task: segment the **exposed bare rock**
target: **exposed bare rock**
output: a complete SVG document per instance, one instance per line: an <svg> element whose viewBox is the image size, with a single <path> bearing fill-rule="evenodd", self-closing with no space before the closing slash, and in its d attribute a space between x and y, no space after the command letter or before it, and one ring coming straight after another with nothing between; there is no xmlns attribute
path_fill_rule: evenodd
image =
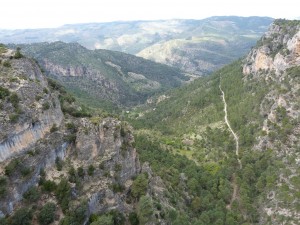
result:
<svg viewBox="0 0 300 225"><path fill-rule="evenodd" d="M8 183L5 197L1 196L0 201L0 217L11 214L22 205L23 195L28 189L37 185L41 177L40 172L45 171L44 179L50 180L58 184L61 180L70 176L70 169L83 168L82 187L78 188L73 180L68 181L72 189L72 196L74 201L87 200L88 214L95 213L103 213L117 208L118 212L128 213L134 210L134 205L126 202L133 180L140 172L140 165L137 153L134 147L134 139L131 125L113 118L73 118L69 114L65 120L58 97L59 93L52 90L48 85L47 80L34 61L26 58L13 59L5 54L1 59L8 61L10 66L4 66L0 63L0 81L2 94L0 101L1 106L0 119L0 175L6 177ZM54 67L61 73L65 73L66 76L75 76L81 73L91 73L88 71L84 71L83 67L78 67L73 70L65 70L59 67ZM60 161L64 162L64 167L58 170L56 165ZM8 165L14 169L7 172ZM16 119L10 116L16 114ZM14 55L13 50L9 54Z"/></svg>
<svg viewBox="0 0 300 225"><path fill-rule="evenodd" d="M33 61L23 58L25 59L12 60L12 68L8 70L2 69L8 75L0 77L1 86L7 88L10 92L15 94L19 100L17 108L7 101L3 101L3 110L1 112L0 123L1 127L0 132L0 161L3 161L8 158L23 151L25 151L30 147L38 140L44 137L53 125L59 126L62 122L63 116L60 106L60 103L55 93L51 94L48 93L47 85L47 81L41 73L37 65ZM12 114L19 115L17 123L11 122L11 118ZM37 96L40 96L41 99L37 101ZM12 79L15 82L11 82ZM15 111L21 111L19 113Z"/></svg>
<svg viewBox="0 0 300 225"><path fill-rule="evenodd" d="M258 47L253 49L246 58L243 68L243 72L246 76L245 79L256 79L261 82L265 82L269 87L267 94L264 97L260 106L260 114L265 118L262 127L264 134L259 137L254 149L260 151L272 151L272 155L283 164L282 168L278 168L278 178L275 183L265 194L265 199L261 207L260 216L260 224L285 224L288 220L292 224L298 224L300 221L300 214L296 203L298 200L297 193L300 189L293 184L294 177L299 177L298 164L300 157L298 150L299 142L300 126L298 122L300 114L299 105L299 92L300 88L299 71L300 59L299 55L300 45L300 25L299 21L279 21L274 22L267 33L262 38ZM282 187L287 187L287 192L283 191ZM290 158L295 159L292 163ZM285 197L283 193L287 194Z"/></svg>
<svg viewBox="0 0 300 225"><path fill-rule="evenodd" d="M292 26L283 28L281 25L275 22L269 29L267 33L263 36L259 42L261 45L253 49L248 55L245 61L245 65L243 67L243 73L247 75L251 74L256 75L263 71L273 71L278 75L283 71L292 66L300 65L300 35L299 26Z"/></svg>

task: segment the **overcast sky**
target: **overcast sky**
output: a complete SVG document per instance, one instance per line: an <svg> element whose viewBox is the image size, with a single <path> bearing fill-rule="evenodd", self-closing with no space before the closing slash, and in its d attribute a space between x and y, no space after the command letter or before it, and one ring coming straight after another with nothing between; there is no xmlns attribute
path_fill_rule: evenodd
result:
<svg viewBox="0 0 300 225"><path fill-rule="evenodd" d="M299 18L300 14L298 0L286 0L282 1L270 0L178 0L2 0L0 5L1 9L0 14L0 29L32 28L55 27L67 24L97 22L103 22L125 20L146 20L169 19L179 18L182 19L200 19L212 16L230 15L247 16L267 16L275 18Z"/></svg>

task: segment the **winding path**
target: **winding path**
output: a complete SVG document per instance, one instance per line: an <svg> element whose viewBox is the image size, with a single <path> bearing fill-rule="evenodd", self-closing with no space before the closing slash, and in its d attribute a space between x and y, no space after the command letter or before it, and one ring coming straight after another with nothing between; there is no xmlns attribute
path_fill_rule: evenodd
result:
<svg viewBox="0 0 300 225"><path fill-rule="evenodd" d="M233 130L228 120L227 105L225 98L225 94L221 87L221 83L220 82L219 88L222 93L222 98L224 105L224 109L225 117L224 115L225 122L227 125L230 131L234 137L236 144L236 149L235 154L236 154L240 169L242 169L242 164L240 159L239 158L239 138L235 132Z"/></svg>

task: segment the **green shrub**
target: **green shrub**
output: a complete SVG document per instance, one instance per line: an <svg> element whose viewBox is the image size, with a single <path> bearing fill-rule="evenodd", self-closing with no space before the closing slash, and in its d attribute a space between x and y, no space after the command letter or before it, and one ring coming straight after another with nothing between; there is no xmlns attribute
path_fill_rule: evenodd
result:
<svg viewBox="0 0 300 225"><path fill-rule="evenodd" d="M0 199L4 197L6 195L7 191L7 180L6 178L1 176L0 179Z"/></svg>
<svg viewBox="0 0 300 225"><path fill-rule="evenodd" d="M58 157L57 156L55 162L57 170L60 171L62 170L63 166L63 161Z"/></svg>
<svg viewBox="0 0 300 225"><path fill-rule="evenodd" d="M19 114L13 113L14 114L10 114L9 117L10 122L15 123L19 120Z"/></svg>
<svg viewBox="0 0 300 225"><path fill-rule="evenodd" d="M145 174L139 174L136 179L133 181L131 193L133 197L138 198L139 198L146 193L147 188L148 184L148 179L147 179Z"/></svg>
<svg viewBox="0 0 300 225"><path fill-rule="evenodd" d="M66 179L62 179L58 185L55 191L55 194L58 201L64 213L65 212L67 211L69 207L69 203L71 196L71 187L67 180Z"/></svg>
<svg viewBox="0 0 300 225"><path fill-rule="evenodd" d="M65 136L64 135L64 140L70 143L75 143L77 135L76 137L76 134L70 134Z"/></svg>
<svg viewBox="0 0 300 225"><path fill-rule="evenodd" d="M36 101L38 101L43 98L42 97L41 95L36 95L35 98Z"/></svg>
<svg viewBox="0 0 300 225"><path fill-rule="evenodd" d="M6 97L10 95L10 91L6 88L0 86L0 99L4 99Z"/></svg>
<svg viewBox="0 0 300 225"><path fill-rule="evenodd" d="M120 130L120 133L121 137L125 137L126 135L126 133L124 127L122 126Z"/></svg>
<svg viewBox="0 0 300 225"><path fill-rule="evenodd" d="M55 217L56 206L55 204L50 202L51 203L46 203L40 212L39 211L38 217L39 223L42 225L47 225L53 222Z"/></svg>
<svg viewBox="0 0 300 225"><path fill-rule="evenodd" d="M31 202L32 203L37 201L40 197L40 193L37 187L32 187L30 188L23 194L23 198L29 202Z"/></svg>
<svg viewBox="0 0 300 225"><path fill-rule="evenodd" d="M18 159L14 159L9 162L9 163L5 168L5 175L10 176L14 174L15 173L21 173L22 176L25 177L31 173L31 169L22 164Z"/></svg>
<svg viewBox="0 0 300 225"><path fill-rule="evenodd" d="M94 174L95 168L93 165L89 165L88 170L88 175L91 176Z"/></svg>
<svg viewBox="0 0 300 225"><path fill-rule="evenodd" d="M46 180L42 183L42 190L48 192L52 192L56 190L56 183L54 181Z"/></svg>
<svg viewBox="0 0 300 225"><path fill-rule="evenodd" d="M45 94L48 94L49 92L47 88L44 88L43 91Z"/></svg>
<svg viewBox="0 0 300 225"><path fill-rule="evenodd" d="M49 102L46 102L42 104L42 108L43 110L47 110L51 107L50 106Z"/></svg>
<svg viewBox="0 0 300 225"><path fill-rule="evenodd" d="M21 174L24 178L25 177L31 174L32 170L30 169L32 168L26 167L22 165L20 169Z"/></svg>
<svg viewBox="0 0 300 225"><path fill-rule="evenodd" d="M68 172L69 176L69 182L74 183L76 183L77 179L75 168L72 166L69 170Z"/></svg>
<svg viewBox="0 0 300 225"><path fill-rule="evenodd" d="M18 105L20 100L17 94L16 93L12 93L9 98L10 101L15 108L18 108Z"/></svg>
<svg viewBox="0 0 300 225"><path fill-rule="evenodd" d="M0 225L7 225L8 223L8 221L7 223L5 218L0 218Z"/></svg>
<svg viewBox="0 0 300 225"><path fill-rule="evenodd" d="M141 224L145 224L151 221L154 210L153 209L153 203L151 198L147 196L142 196L139 201L138 206L138 217Z"/></svg>
<svg viewBox="0 0 300 225"><path fill-rule="evenodd" d="M71 131L73 133L75 133L77 130L77 128L73 122L69 122L71 123L66 123L66 125L65 125L67 129Z"/></svg>
<svg viewBox="0 0 300 225"><path fill-rule="evenodd" d="M33 218L33 213L31 208L22 208L18 210L17 210L12 217L11 220L10 224L13 225L29 225L31 224L32 216Z"/></svg>
<svg viewBox="0 0 300 225"><path fill-rule="evenodd" d="M21 53L21 51L20 53L21 48L17 47L16 51L14 55L15 60L16 59L19 59L24 57Z"/></svg>
<svg viewBox="0 0 300 225"><path fill-rule="evenodd" d="M129 215L129 220L131 225L139 225L139 222L137 214L135 212L131 212Z"/></svg>
<svg viewBox="0 0 300 225"><path fill-rule="evenodd" d="M56 132L58 129L57 125L55 124L54 123L50 129L50 133Z"/></svg>
<svg viewBox="0 0 300 225"><path fill-rule="evenodd" d="M120 192L124 191L125 189L125 187L119 183L114 183L113 185L112 183L112 188L113 192L117 193Z"/></svg>
<svg viewBox="0 0 300 225"><path fill-rule="evenodd" d="M116 164L115 167L115 172L120 172L122 169L122 165L120 164Z"/></svg>
<svg viewBox="0 0 300 225"><path fill-rule="evenodd" d="M105 164L103 162L99 164L99 169L103 170L105 168Z"/></svg>
<svg viewBox="0 0 300 225"><path fill-rule="evenodd" d="M91 223L90 225L114 225L113 217L110 215L103 215L99 216L97 220Z"/></svg>
<svg viewBox="0 0 300 225"><path fill-rule="evenodd" d="M11 160L7 166L5 168L5 174L6 176L10 176L15 172L17 168L20 164L20 161L18 159L15 159Z"/></svg>
<svg viewBox="0 0 300 225"><path fill-rule="evenodd" d="M68 102L70 104L74 102L75 102L75 97L68 93L69 94L64 95L64 100Z"/></svg>
<svg viewBox="0 0 300 225"><path fill-rule="evenodd" d="M0 54L7 52L7 49L4 44L0 43Z"/></svg>
<svg viewBox="0 0 300 225"><path fill-rule="evenodd" d="M8 61L4 61L3 64L4 67L9 67L7 68L11 67L11 63Z"/></svg>
<svg viewBox="0 0 300 225"><path fill-rule="evenodd" d="M83 178L85 176L85 172L83 168L81 167L80 167L77 169L77 173L79 177Z"/></svg>
<svg viewBox="0 0 300 225"><path fill-rule="evenodd" d="M122 225L124 224L126 219L125 219L124 215L120 212L116 210L112 210L109 212L109 216L110 214L113 218L113 224L116 225Z"/></svg>

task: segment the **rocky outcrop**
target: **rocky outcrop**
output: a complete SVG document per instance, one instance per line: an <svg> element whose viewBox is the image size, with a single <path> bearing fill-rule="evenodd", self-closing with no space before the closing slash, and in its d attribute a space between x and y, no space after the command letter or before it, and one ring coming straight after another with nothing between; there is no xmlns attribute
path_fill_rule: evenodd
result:
<svg viewBox="0 0 300 225"><path fill-rule="evenodd" d="M77 201L85 199L88 207L87 216L92 213L104 213L115 209L123 213L128 213L134 211L134 205L126 202L134 179L140 172L140 164L134 144L134 139L131 125L113 118L74 118L68 115L66 121L63 114L58 96L64 94L53 91L53 86L49 87L47 80L41 72L38 65L32 60L25 58L14 59L15 51L8 51L0 59L7 61L7 66L0 65L1 76L0 74L1 94L0 103L1 107L0 120L0 176L6 180L5 195L0 196L0 217L11 214L23 204L23 194L32 187L37 186L41 177L41 171L45 171L43 179L59 182L70 175L70 171L73 167L76 172L80 166L85 175L80 177L82 185L79 189L73 181L69 179L69 184L72 188L73 198ZM102 75L80 66L67 69L51 64L46 64L47 69L52 70L65 76L89 76L99 81L105 81ZM56 166L59 161L67 161L63 169L58 170ZM9 173L7 168L12 168Z"/></svg>
<svg viewBox="0 0 300 225"><path fill-rule="evenodd" d="M53 167L57 158L64 160L66 156L69 144L63 141L61 134L56 134L49 137L51 141L37 143L34 147L36 153L35 157L22 156L18 159L23 161L22 162L25 167L31 168L30 176L26 177L25 179L21 177L16 174L11 177L9 184L9 189L8 194L5 198L0 201L0 211L6 215L11 214L14 210L17 203L23 199L23 195L29 188L37 185L39 181L40 177L40 173L41 169L47 170L49 168Z"/></svg>
<svg viewBox="0 0 300 225"><path fill-rule="evenodd" d="M131 186L133 178L140 173L140 166L138 157L135 148L133 147L134 139L131 131L132 129L129 125L112 118L107 118L102 121L97 121L96 125L85 119L81 119L80 123L81 125L77 135L76 147L77 151L77 156L74 160L77 166L85 167L89 164L102 169L96 169L93 179L85 179L85 190L89 190L83 194L89 197L89 209L90 213L102 213L113 209L117 209L121 212L128 212L133 210L132 205L127 204L124 200ZM111 185L123 185L124 191L117 193L110 189ZM109 177L102 176L105 172Z"/></svg>
<svg viewBox="0 0 300 225"><path fill-rule="evenodd" d="M92 162L99 158L100 163L104 162L106 167L110 168L110 170L114 170L114 166L119 163L120 171L118 182L124 183L139 173L139 162L135 148L133 147L134 139L132 132L132 128L126 123L122 123L118 120L111 118L107 118L97 124L97 125L92 124L88 119L81 119L81 127L77 135L76 148L78 151L78 159L84 163L87 162Z"/></svg>
<svg viewBox="0 0 300 225"><path fill-rule="evenodd" d="M62 123L64 117L60 105L57 93L50 93L47 80L40 70L38 65L32 60L24 57L14 59L15 51L9 51L0 57L0 59L7 62L6 66L0 64L0 86L9 93L0 99L1 108L0 117L0 174L2 176L6 166L16 159L21 166L28 169L26 177L21 176L18 168L16 167L9 176L7 196L0 200L0 211L4 214L10 214L14 209L16 204L22 199L22 195L31 187L38 183L40 170L42 168L52 167L55 163L56 158L64 159L68 144L63 139L63 134L50 134L51 127L59 127Z"/></svg>
<svg viewBox="0 0 300 225"><path fill-rule="evenodd" d="M42 59L42 64L45 69L49 74L58 78L59 79L61 79L61 77L84 77L89 79L92 81L97 83L102 86L111 90L116 90L117 88L117 83L105 77L100 71L88 68L88 67L81 65L72 66L74 65L63 66L59 64L54 63L46 59Z"/></svg>
<svg viewBox="0 0 300 225"><path fill-rule="evenodd" d="M251 51L245 60L243 68L243 72L245 75L245 82L252 79L266 84L265 89L266 92L260 105L260 113L264 120L261 127L262 133L257 139L257 143L254 147L254 151L272 151L272 157L276 158L283 165L277 169L276 174L277 178L273 186L266 189L265 198L261 205L259 224L299 224L300 220L300 214L296 203L298 200L297 194L300 190L294 182L295 177L299 176L298 170L300 158L298 151L300 128L299 119L300 115L299 104L299 95L300 85L299 74L300 56L299 52L300 48L300 21L293 21L277 20L270 28L268 32L263 36L258 46ZM287 187L285 192L281 187ZM293 157L293 162L288 159Z"/></svg>
<svg viewBox="0 0 300 225"><path fill-rule="evenodd" d="M252 74L255 75L260 73L263 71L274 71L278 75L288 68L293 66L300 65L300 25L292 26L286 25L282 26L283 21L275 21L269 29L269 30L261 39L258 43L258 47L251 50L246 59L243 68L243 73L246 75Z"/></svg>
<svg viewBox="0 0 300 225"><path fill-rule="evenodd" d="M48 133L53 125L59 126L63 120L63 116L57 94L53 93L49 93L47 82L45 78L40 71L37 65L30 59L23 58L16 60L11 60L12 68L7 69L2 67L2 68L10 78L8 81L3 75L0 79L1 86L7 88L10 92L10 93L15 95L17 99L13 104L9 98L2 100L3 109L0 114L0 122L1 126L0 133L0 162L5 160L21 152L25 151ZM12 115L17 116L17 121L12 121Z"/></svg>

